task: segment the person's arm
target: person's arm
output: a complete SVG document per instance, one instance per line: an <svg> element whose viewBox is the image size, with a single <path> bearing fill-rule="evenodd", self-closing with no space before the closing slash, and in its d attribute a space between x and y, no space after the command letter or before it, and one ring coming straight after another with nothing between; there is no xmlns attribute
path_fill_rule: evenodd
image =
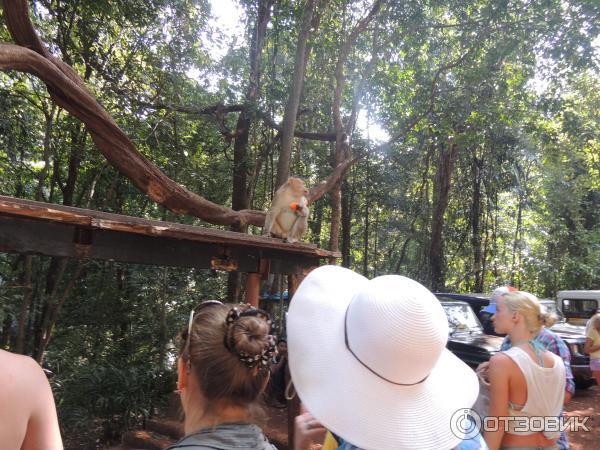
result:
<svg viewBox="0 0 600 450"><path fill-rule="evenodd" d="M294 430L294 450L309 450L314 444L323 442L323 440L327 431L309 412L305 412L295 417Z"/></svg>
<svg viewBox="0 0 600 450"><path fill-rule="evenodd" d="M508 414L509 390L509 371L511 362L509 357L503 354L497 354L491 358L488 371L490 383L490 402L489 417L506 417ZM484 438L490 450L499 450L504 434L504 423L500 421L497 431L485 431Z"/></svg>
<svg viewBox="0 0 600 450"><path fill-rule="evenodd" d="M32 402L33 407L28 423L25 438L22 445L21 450L62 450L63 446L52 392L50 386L46 377L39 365L31 360L30 372L25 376L28 382L28 400Z"/></svg>
<svg viewBox="0 0 600 450"><path fill-rule="evenodd" d="M586 340L584 348L584 352L589 354L594 352L600 350L600 345L592 345L594 344L594 340L590 337L586 337Z"/></svg>
<svg viewBox="0 0 600 450"><path fill-rule="evenodd" d="M489 378L488 373L489 365L489 361L486 361L479 364L476 369L476 373L480 380L486 384L489 384Z"/></svg>

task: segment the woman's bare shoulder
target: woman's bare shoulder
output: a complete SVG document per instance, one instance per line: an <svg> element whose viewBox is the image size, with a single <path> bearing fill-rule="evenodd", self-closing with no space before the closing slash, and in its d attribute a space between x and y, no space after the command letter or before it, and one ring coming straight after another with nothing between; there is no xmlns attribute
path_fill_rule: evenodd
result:
<svg viewBox="0 0 600 450"><path fill-rule="evenodd" d="M512 359L507 355L503 352L498 352L490 358L490 365L494 365L498 367L508 366L511 365Z"/></svg>
<svg viewBox="0 0 600 450"><path fill-rule="evenodd" d="M47 380L42 369L36 361L30 357L12 353L0 349L0 365L3 369L0 373L0 379L3 375L5 376L16 377L16 380L20 380L23 382L29 382L39 380L40 382Z"/></svg>

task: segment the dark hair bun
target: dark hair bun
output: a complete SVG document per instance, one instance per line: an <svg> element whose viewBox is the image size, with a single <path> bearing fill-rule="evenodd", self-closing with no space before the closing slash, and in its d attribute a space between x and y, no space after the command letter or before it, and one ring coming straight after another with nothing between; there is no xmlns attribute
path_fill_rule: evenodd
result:
<svg viewBox="0 0 600 450"><path fill-rule="evenodd" d="M265 320L259 317L248 316L241 317L228 327L227 334L227 340L230 344L232 352L242 356L257 356L263 354L270 345L269 335L270 329L270 324Z"/></svg>

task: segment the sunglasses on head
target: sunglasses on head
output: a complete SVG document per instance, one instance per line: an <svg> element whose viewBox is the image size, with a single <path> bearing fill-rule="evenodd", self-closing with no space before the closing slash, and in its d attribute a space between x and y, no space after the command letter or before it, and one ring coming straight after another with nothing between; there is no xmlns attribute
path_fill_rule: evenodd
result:
<svg viewBox="0 0 600 450"><path fill-rule="evenodd" d="M210 300L204 302L200 304L194 309L190 312L188 324L187 331L186 341L184 346L183 353L184 357L188 360L188 365L190 362L189 353L191 338L192 328L194 319L197 313L203 309L208 306L217 305L223 305L223 303L217 300Z"/></svg>

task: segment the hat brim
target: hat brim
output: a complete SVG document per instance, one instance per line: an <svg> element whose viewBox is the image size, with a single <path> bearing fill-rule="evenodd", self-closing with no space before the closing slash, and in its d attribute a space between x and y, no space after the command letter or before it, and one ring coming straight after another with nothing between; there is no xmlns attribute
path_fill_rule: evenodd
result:
<svg viewBox="0 0 600 450"><path fill-rule="evenodd" d="M347 349L344 337L344 319L347 308L355 293L370 281L347 269L335 266L323 266L312 272L301 284L292 301L288 315L287 325L289 365L292 379L298 395L309 411L327 428L354 445L366 450L451 449L462 440L452 432L451 418L459 409L472 407L478 394L478 384L475 372L445 348L434 369L422 383L410 386L398 385L382 379L363 366Z"/></svg>

